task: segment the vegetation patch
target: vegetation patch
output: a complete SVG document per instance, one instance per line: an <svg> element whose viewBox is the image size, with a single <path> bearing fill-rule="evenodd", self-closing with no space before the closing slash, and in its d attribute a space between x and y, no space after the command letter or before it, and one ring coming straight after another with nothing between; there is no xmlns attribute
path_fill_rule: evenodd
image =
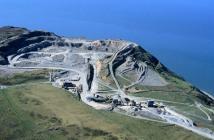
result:
<svg viewBox="0 0 214 140"><path fill-rule="evenodd" d="M3 85L9 85L22 84L28 82L32 82L36 80L37 81L47 80L48 78L48 70L37 70L33 71L28 71L21 73L17 73L12 75L6 76L0 76L0 84Z"/></svg>
<svg viewBox="0 0 214 140"><path fill-rule="evenodd" d="M204 138L174 125L169 125L137 119L111 112L96 110L79 101L68 92L53 87L49 84L41 84L37 83L35 84L28 84L18 87L13 87L6 89L0 91L0 99L1 103L0 110L1 117L0 122L0 139L29 139L46 140L53 139L62 140L66 139L75 140L91 140L95 139L104 140L125 140L123 139L132 140L154 140L158 139L162 140L169 139L176 139L199 140ZM39 104L35 103L39 100Z"/></svg>

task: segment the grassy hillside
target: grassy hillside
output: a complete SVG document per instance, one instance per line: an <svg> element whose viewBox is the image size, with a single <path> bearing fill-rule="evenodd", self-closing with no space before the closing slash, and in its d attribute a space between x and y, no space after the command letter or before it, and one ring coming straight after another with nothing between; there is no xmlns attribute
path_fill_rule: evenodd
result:
<svg viewBox="0 0 214 140"><path fill-rule="evenodd" d="M207 104L206 100L202 100L198 98L201 93L200 93L195 89L187 83L178 79L174 78L174 82L170 82L170 85L169 85L165 87L151 87L139 85L134 86L139 89L141 89L139 91L130 93L128 94L135 96L145 98L150 98L154 99L163 103L177 112L192 119L199 127L203 127L208 128L212 130L214 130L214 122L213 105L211 106L207 105ZM196 106L196 103L201 103L205 107L201 109L205 110L208 113L212 121L208 121L207 119L207 115Z"/></svg>
<svg viewBox="0 0 214 140"><path fill-rule="evenodd" d="M13 87L6 89L0 91L0 100L1 104L0 109L0 139L40 139L44 140L53 139L65 139L74 140L78 139L83 140L116 140L120 139L135 140L159 140L164 139L194 140L205 139L191 132L173 125L169 125L153 122L132 118L118 114L104 111L99 111L92 108L79 101L67 92L63 90L55 88L48 84L43 84L35 83L33 84L27 84L24 86Z"/></svg>
<svg viewBox="0 0 214 140"><path fill-rule="evenodd" d="M46 80L47 81L49 75L48 70L43 69L45 70L40 70L28 71L21 73L17 73L10 75L0 75L0 85L11 85L22 84L28 82L42 81Z"/></svg>

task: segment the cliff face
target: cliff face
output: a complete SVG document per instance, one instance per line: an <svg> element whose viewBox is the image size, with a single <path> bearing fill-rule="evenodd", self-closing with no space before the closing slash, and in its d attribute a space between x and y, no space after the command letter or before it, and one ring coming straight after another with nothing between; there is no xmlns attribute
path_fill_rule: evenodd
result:
<svg viewBox="0 0 214 140"><path fill-rule="evenodd" d="M3 47L4 48L5 47L6 48L9 46L5 45L12 40L13 40L17 39L15 38L25 33L26 33L30 32L26 29L24 28L19 28L8 26L0 28L0 50L1 48L0 55L0 64L7 64L7 58L6 60L7 55L5 54L8 52L4 51Z"/></svg>
<svg viewBox="0 0 214 140"><path fill-rule="evenodd" d="M4 28L0 28L0 64L6 64L8 63L7 58L10 55L15 54L19 54L31 51L36 51L39 49L41 49L47 47L56 43L60 42L60 37L59 37L54 34L49 32L39 31L30 31L26 29L22 28L10 27L2 27Z"/></svg>
<svg viewBox="0 0 214 140"><path fill-rule="evenodd" d="M88 87L88 90L91 90L92 83L94 75L94 69L92 64L88 64L87 69L87 79L86 79Z"/></svg>

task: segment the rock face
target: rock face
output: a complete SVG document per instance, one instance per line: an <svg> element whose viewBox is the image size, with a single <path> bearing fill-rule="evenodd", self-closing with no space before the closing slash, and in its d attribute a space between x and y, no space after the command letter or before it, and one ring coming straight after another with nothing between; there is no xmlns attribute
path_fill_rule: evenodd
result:
<svg viewBox="0 0 214 140"><path fill-rule="evenodd" d="M7 63L6 57L5 59L4 57L0 55L0 64L2 65L6 65Z"/></svg>
<svg viewBox="0 0 214 140"><path fill-rule="evenodd" d="M116 58L113 62L113 69L115 72L115 69L125 62L125 61L128 56L133 54L135 50L136 49L132 46L134 45L131 45L129 46L123 50L119 53L117 54Z"/></svg>
<svg viewBox="0 0 214 140"><path fill-rule="evenodd" d="M19 54L31 51L36 51L39 49L41 49L49 46L54 44L55 43L59 43L61 40L61 38L53 33L41 31L30 31L26 29L22 28L10 27L3 27L1 28L0 29L0 53L1 59L0 64L7 64L8 62L6 58L10 55L15 54Z"/></svg>
<svg viewBox="0 0 214 140"><path fill-rule="evenodd" d="M7 60L6 55L4 49L1 48L1 47L6 46L7 46L6 43L7 42L8 42L14 38L14 39L18 36L23 34L29 32L27 29L23 28L19 28L8 26L0 28L0 44L0 49L2 49L2 51L0 51L0 64L4 65L7 64Z"/></svg>
<svg viewBox="0 0 214 140"><path fill-rule="evenodd" d="M94 75L94 69L92 64L88 64L87 69L87 78L88 90L92 89L91 88L92 83Z"/></svg>

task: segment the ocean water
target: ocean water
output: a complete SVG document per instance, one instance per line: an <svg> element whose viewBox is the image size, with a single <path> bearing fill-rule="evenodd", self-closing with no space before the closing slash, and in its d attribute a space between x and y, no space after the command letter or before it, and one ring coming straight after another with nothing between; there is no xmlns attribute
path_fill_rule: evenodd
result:
<svg viewBox="0 0 214 140"><path fill-rule="evenodd" d="M101 39L112 38L129 40L140 44L159 59L169 68L180 75L193 84L206 91L214 94L214 7L214 0L59 0L0 0L0 26L10 25L17 26L26 27L30 29L39 29L51 31L61 35L73 37L85 37L91 39Z"/></svg>

